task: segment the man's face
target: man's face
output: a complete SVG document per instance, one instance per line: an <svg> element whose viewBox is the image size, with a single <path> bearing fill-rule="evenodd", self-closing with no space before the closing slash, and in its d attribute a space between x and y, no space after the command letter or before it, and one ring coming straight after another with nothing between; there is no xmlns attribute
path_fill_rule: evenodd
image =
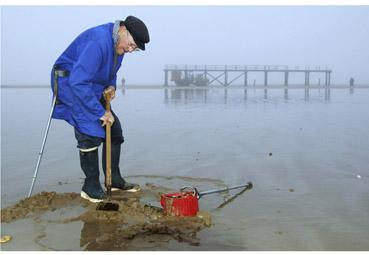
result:
<svg viewBox="0 0 369 255"><path fill-rule="evenodd" d="M122 27L119 32L119 38L117 43L116 50L117 55L122 55L125 53L130 53L134 51L138 50L137 46L135 43L133 38L128 31L128 30L123 27Z"/></svg>

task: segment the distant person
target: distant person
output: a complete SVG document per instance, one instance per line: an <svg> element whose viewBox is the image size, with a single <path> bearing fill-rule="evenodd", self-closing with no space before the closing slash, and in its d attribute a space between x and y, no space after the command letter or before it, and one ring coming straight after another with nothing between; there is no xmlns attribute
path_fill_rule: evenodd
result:
<svg viewBox="0 0 369 255"><path fill-rule="evenodd" d="M354 86L354 78L351 77L349 83L350 81L350 86Z"/></svg>
<svg viewBox="0 0 369 255"><path fill-rule="evenodd" d="M125 78L122 78L121 82L122 84L121 90L123 95L125 95Z"/></svg>
<svg viewBox="0 0 369 255"><path fill-rule="evenodd" d="M111 153L112 191L117 189L131 192L135 192L140 189L139 185L128 183L122 178L119 166L121 145L124 141L120 121L113 111L109 112L105 111L105 100L103 95L104 91L115 98L116 82L116 74L120 67L125 53L131 53L140 49L145 51L145 44L149 42L149 35L148 30L144 22L133 16L128 16L125 20L105 24L91 28L81 33L56 60L51 76L52 89L54 93L54 84L57 84L57 101L52 118L65 120L74 127L75 136L79 150L81 168L86 176L81 193L81 197L95 203L99 202L106 198L106 194L99 183L99 171L98 148L103 142L103 156L102 160L104 175L106 171L105 160L105 132L104 127L108 122L112 123L111 130Z"/></svg>

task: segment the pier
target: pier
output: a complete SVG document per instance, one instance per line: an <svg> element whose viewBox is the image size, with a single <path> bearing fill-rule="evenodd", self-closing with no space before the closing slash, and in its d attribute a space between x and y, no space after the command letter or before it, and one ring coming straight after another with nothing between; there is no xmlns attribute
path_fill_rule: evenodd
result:
<svg viewBox="0 0 369 255"><path fill-rule="evenodd" d="M226 87L236 82L241 80L241 82L244 86L248 86L249 84L248 78L250 73L263 73L264 81L264 86L268 86L268 75L271 73L283 73L283 82L284 86L289 86L289 77L291 73L304 73L305 80L303 85L308 86L310 85L310 76L314 73L319 73L324 75L324 85L329 86L331 82L331 76L332 70L330 70L326 67L322 68L319 66L313 68L309 67L301 68L297 66L291 67L284 65L166 65L164 69L164 85L169 86L169 73L170 75L170 81L174 82L177 86L186 86L191 85L202 86L206 86L218 83L219 84ZM232 75L232 79L228 78ZM319 86L320 84L320 78L319 80Z"/></svg>

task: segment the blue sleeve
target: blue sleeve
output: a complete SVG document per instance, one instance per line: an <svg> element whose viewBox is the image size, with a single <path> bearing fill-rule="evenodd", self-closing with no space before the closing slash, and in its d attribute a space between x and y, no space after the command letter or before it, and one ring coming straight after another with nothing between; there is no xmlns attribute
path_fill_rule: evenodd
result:
<svg viewBox="0 0 369 255"><path fill-rule="evenodd" d="M70 84L77 103L80 107L82 111L81 114L85 115L90 121L95 121L100 119L104 115L105 111L99 100L96 96L93 88L93 84L91 81L97 71L98 71L102 61L102 54L101 50L99 46L96 42L91 42L84 46L84 47L80 53L77 61L74 65L71 71L70 78Z"/></svg>
<svg viewBox="0 0 369 255"><path fill-rule="evenodd" d="M111 86L109 85L113 85L116 89L116 81L117 77L116 74L115 74L113 79L110 81L108 85Z"/></svg>
<svg viewBox="0 0 369 255"><path fill-rule="evenodd" d="M116 88L117 72L119 69L121 65L121 63L123 59L124 55L122 56L117 56L117 61L116 65L117 65L119 66L114 68L116 68L116 71L114 75L113 79L110 80L108 85L110 85L108 86L112 85Z"/></svg>

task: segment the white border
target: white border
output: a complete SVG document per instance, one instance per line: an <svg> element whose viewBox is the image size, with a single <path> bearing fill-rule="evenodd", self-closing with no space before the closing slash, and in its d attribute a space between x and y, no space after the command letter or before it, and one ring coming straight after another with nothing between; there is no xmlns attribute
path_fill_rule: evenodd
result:
<svg viewBox="0 0 369 255"><path fill-rule="evenodd" d="M28 0L1 0L1 5L8 5L12 6L17 5L39 5L56 6L61 5L82 6L86 5L93 6L110 6L114 5L139 6L156 6L161 5L172 6L185 5L198 6L205 5L218 6L241 5L251 5L255 6L272 5L333 5L335 6L369 5L369 0L273 0L203 0L133 0L129 1L107 0L102 1L92 0L88 1L72 0L56 0L52 1L38 0L26 1Z"/></svg>

